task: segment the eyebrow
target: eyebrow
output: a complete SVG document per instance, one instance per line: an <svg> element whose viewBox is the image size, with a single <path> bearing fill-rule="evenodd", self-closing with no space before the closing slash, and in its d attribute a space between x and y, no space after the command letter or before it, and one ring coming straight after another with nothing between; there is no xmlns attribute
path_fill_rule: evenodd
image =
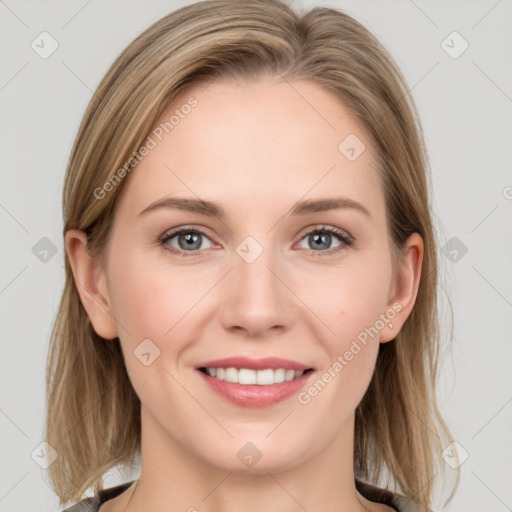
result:
<svg viewBox="0 0 512 512"><path fill-rule="evenodd" d="M210 201L173 197L168 197L156 201L152 203L139 213L139 217L161 208L167 208L178 209L220 219L226 218L225 210L219 205ZM352 209L360 212L371 218L371 215L367 208L353 199L341 197L329 198L303 200L295 203L291 209L291 216L305 216L310 214L338 209Z"/></svg>

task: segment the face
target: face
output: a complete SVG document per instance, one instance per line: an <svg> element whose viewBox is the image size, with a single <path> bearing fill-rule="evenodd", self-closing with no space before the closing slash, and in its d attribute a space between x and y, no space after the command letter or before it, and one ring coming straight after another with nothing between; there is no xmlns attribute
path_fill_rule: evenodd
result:
<svg viewBox="0 0 512 512"><path fill-rule="evenodd" d="M106 300L116 324L111 327L119 338L132 384L142 403L142 422L148 439L158 439L162 446L177 447L207 464L229 470L243 470L238 450L263 454L253 471L282 470L312 458L338 439L350 439L355 409L369 385L380 344L396 336L401 319L394 290L384 197L375 167L373 150L364 129L349 115L338 98L312 82L280 83L266 79L249 86L221 80L182 91L155 126L165 122L179 109L179 121L160 139L129 175L117 208L102 267ZM311 370L287 384L243 386L223 382L197 369L209 361L242 356L254 360L275 357ZM166 199L213 202L223 216L212 216L209 208L190 210L157 203ZM345 199L336 209L306 208L306 202ZM193 97L197 102L193 108L182 108ZM258 373L243 372L249 379ZM251 365L231 363L244 369Z"/></svg>

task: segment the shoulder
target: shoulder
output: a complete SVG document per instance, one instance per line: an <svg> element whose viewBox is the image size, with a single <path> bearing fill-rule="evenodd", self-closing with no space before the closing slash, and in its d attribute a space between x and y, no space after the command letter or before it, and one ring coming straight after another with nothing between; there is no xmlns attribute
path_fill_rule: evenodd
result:
<svg viewBox="0 0 512 512"><path fill-rule="evenodd" d="M407 497L397 493L394 493L386 489L379 488L366 482L356 479L356 488L366 499L387 505L395 509L399 512L427 512L424 507Z"/></svg>
<svg viewBox="0 0 512 512"><path fill-rule="evenodd" d="M96 494L94 496L83 499L74 505L63 510L60 512L97 512L101 504L119 495L127 489L135 481L131 481L116 486L101 490Z"/></svg>

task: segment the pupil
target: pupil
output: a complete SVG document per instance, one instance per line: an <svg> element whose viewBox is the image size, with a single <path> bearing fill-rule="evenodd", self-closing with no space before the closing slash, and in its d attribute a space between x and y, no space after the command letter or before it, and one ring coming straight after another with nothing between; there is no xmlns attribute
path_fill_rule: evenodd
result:
<svg viewBox="0 0 512 512"><path fill-rule="evenodd" d="M183 235L179 238L185 239L187 247L191 248L190 247L196 243L197 245L197 241L199 237L198 234L194 234L190 233L189 234ZM196 240L193 239L195 236ZM196 248L198 247L193 247Z"/></svg>
<svg viewBox="0 0 512 512"><path fill-rule="evenodd" d="M326 234L322 234L316 233L318 234L312 235L314 237L315 243L320 239L320 244L321 242L321 240L324 239L324 248L328 248L328 244L325 242L325 238L328 237L330 237L330 235Z"/></svg>

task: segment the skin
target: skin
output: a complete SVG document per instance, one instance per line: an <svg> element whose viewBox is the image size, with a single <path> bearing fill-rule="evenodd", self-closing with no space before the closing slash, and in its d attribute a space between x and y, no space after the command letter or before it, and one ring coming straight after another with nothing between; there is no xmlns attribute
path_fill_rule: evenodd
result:
<svg viewBox="0 0 512 512"><path fill-rule="evenodd" d="M117 207L109 241L101 258L89 257L84 233L74 230L66 233L66 247L83 304L97 333L107 342L119 336L131 381L141 401L142 457L140 482L130 502L134 486L101 506L100 512L172 510L272 512L335 510L341 512L393 510L363 498L355 489L353 466L354 412L369 385L380 344L394 339L415 303L423 253L422 237L413 233L403 248L400 272L393 277L384 197L373 162L374 153L363 127L349 115L338 98L313 82L279 82L268 77L248 86L221 80L182 91L160 120L165 120L193 95L199 104L131 171ZM397 302L403 307L364 348L305 406L295 396L263 409L242 408L229 402L206 386L194 366L203 361L237 355L253 357L277 356L294 360L315 368L312 384L349 348L353 340ZM139 212L158 199L171 196L214 201L226 209L226 218L221 220L181 210L161 208L140 217ZM207 234L195 256L181 257L165 250L157 240L170 229L183 226L200 229ZM359 202L368 209L371 217L348 207L294 218L287 212L297 200L343 196ZM321 225L340 228L356 239L352 247L344 246L334 235L318 247L308 234ZM354 161L350 161L337 149L341 141L353 132L366 144L366 150ZM160 355L147 367L132 353L146 337L159 347ZM263 248L262 254L250 264L235 251L246 236L252 236ZM242 465L236 454L247 442L253 443L263 456L251 469ZM184 252L190 249L176 236L166 244Z"/></svg>

